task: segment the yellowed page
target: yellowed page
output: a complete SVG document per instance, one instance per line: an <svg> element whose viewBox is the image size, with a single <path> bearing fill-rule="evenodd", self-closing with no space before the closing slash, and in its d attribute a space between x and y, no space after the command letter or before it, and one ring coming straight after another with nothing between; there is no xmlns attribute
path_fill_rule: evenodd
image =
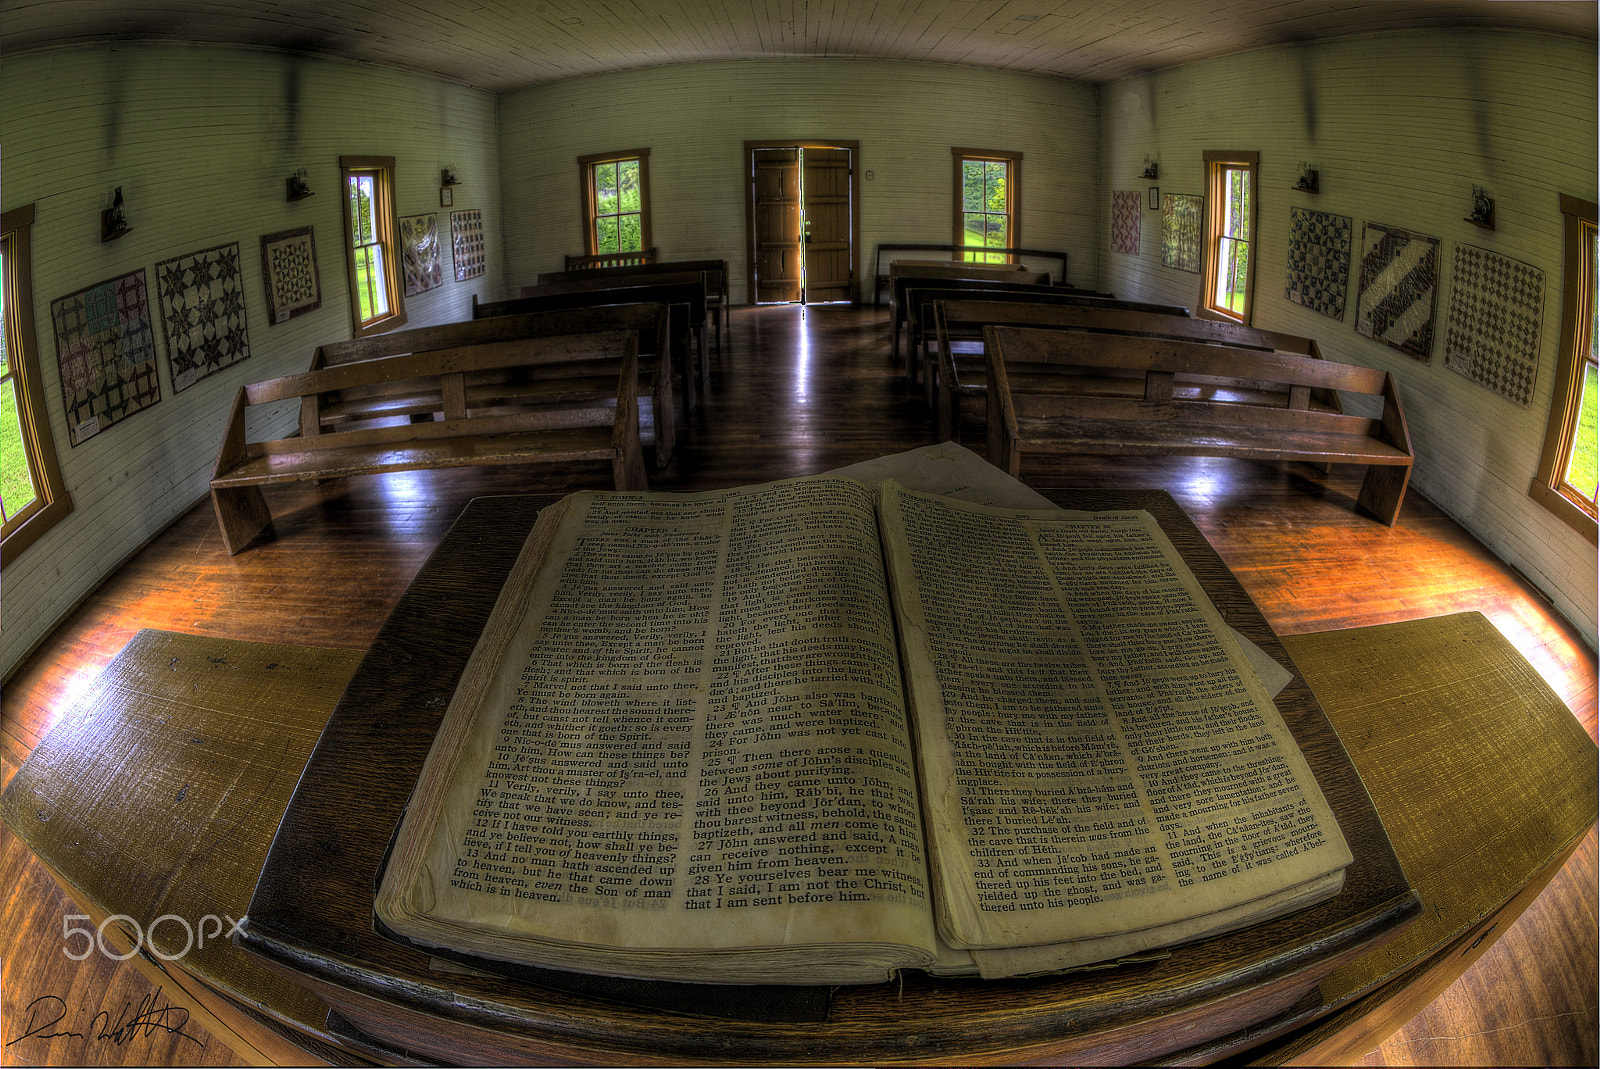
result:
<svg viewBox="0 0 1600 1069"><path fill-rule="evenodd" d="M419 941L561 968L668 979L794 983L870 981L932 960L934 940L911 753L871 492L849 480L815 478L707 494L578 494L567 500L565 522L529 542L550 541L524 596L504 596L474 664L439 737L462 740L456 756L435 751L423 781L451 784L430 836L406 827L378 908L391 928Z"/></svg>
<svg viewBox="0 0 1600 1069"><path fill-rule="evenodd" d="M919 755L940 932L953 946L976 949L1030 946L1136 932L1223 911L1323 877L1349 863L1349 849L1293 737L1207 597L1152 517L1142 512L1102 514L992 509L889 486L882 488L880 509Z"/></svg>

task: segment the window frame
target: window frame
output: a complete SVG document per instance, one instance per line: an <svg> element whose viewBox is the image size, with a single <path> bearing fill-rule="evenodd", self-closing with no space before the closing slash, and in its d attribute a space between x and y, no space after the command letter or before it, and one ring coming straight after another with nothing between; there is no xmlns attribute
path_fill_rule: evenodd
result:
<svg viewBox="0 0 1600 1069"><path fill-rule="evenodd" d="M1259 243L1257 221L1260 186L1259 179L1259 152L1243 150L1204 150L1202 154L1206 183L1201 291L1198 307L1202 316L1248 325L1252 323L1256 256L1256 248ZM1242 309L1237 313L1217 300L1216 294L1222 257L1221 249L1223 241L1238 240L1225 233L1229 216L1226 175L1232 170L1244 170L1248 183L1248 218L1246 222L1246 266Z"/></svg>
<svg viewBox="0 0 1600 1069"><path fill-rule="evenodd" d="M1596 516L1562 490L1580 417L1584 373L1592 350L1596 288L1600 286L1595 257L1600 241L1600 223L1595 202L1562 194L1558 196L1564 224L1564 259L1562 321L1556 381L1540 461L1528 494L1593 543L1600 544Z"/></svg>
<svg viewBox="0 0 1600 1069"><path fill-rule="evenodd" d="M639 165L640 203L639 215L640 221L641 253L654 247L651 223L649 168L650 149L642 148L587 155L578 158L580 177L581 219L583 229L584 255L599 255L597 227L598 211L595 183L595 171L599 166L628 160L637 160Z"/></svg>
<svg viewBox="0 0 1600 1069"><path fill-rule="evenodd" d="M395 175L395 158L391 156L340 156L341 175L340 188L345 231L345 246L353 338L359 338L392 330L406 323L401 261L398 252L398 225L394 185ZM372 247L378 248L381 256L387 312L366 319L362 317L354 221L351 217L349 184L352 177L371 174L374 178L373 224L375 240Z"/></svg>
<svg viewBox="0 0 1600 1069"><path fill-rule="evenodd" d="M953 198L952 237L955 248L953 259L959 262L988 263L1015 263L1015 254L1006 254L1000 259L966 260L968 255L985 255L974 251L982 247L965 244L965 214L963 199L963 165L969 161L1006 163L1006 208L1005 212L1007 239L1002 248L1021 248L1020 221L1021 165L1024 157L1022 152L952 147L953 171L952 194Z"/></svg>
<svg viewBox="0 0 1600 1069"><path fill-rule="evenodd" d="M36 206L29 204L0 214L0 239L5 245L3 280L7 361L15 390L23 441L36 495L34 501L0 527L0 568L4 568L75 508L61 473L51 433L40 371L34 316L31 270L31 230Z"/></svg>

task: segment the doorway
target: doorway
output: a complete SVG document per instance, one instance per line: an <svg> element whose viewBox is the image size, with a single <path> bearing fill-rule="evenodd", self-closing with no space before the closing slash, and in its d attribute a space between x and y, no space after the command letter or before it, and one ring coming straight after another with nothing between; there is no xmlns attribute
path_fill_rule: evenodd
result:
<svg viewBox="0 0 1600 1069"><path fill-rule="evenodd" d="M754 304L852 302L856 299L859 182L855 165L858 141L746 141L749 301Z"/></svg>

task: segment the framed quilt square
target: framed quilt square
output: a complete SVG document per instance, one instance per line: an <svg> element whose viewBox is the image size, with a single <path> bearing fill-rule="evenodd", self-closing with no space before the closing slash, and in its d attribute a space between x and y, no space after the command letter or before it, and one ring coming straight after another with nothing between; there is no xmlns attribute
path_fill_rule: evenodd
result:
<svg viewBox="0 0 1600 1069"><path fill-rule="evenodd" d="M1201 272L1201 232L1204 198L1198 195L1182 195L1164 194L1162 200L1162 262L1164 266L1195 273Z"/></svg>
<svg viewBox="0 0 1600 1069"><path fill-rule="evenodd" d="M1350 217L1295 207L1291 211L1287 277L1285 299L1342 321L1347 297L1353 223Z"/></svg>
<svg viewBox="0 0 1600 1069"><path fill-rule="evenodd" d="M269 323L275 325L320 307L321 297L313 228L308 226L260 237L263 274L267 300Z"/></svg>
<svg viewBox="0 0 1600 1069"><path fill-rule="evenodd" d="M144 268L126 275L108 280L53 301L51 307L63 398L70 443L74 447L118 421L161 400L153 328L148 303Z"/></svg>
<svg viewBox="0 0 1600 1069"><path fill-rule="evenodd" d="M1526 407L1532 403L1538 361L1543 310L1543 274L1539 269L1485 249L1457 243L1454 254L1451 292L1444 344L1445 365L1507 399Z"/></svg>
<svg viewBox="0 0 1600 1069"><path fill-rule="evenodd" d="M1439 269L1439 239L1391 226L1367 222L1363 229L1359 273L1358 304L1355 331L1427 363L1431 358L1436 310Z"/></svg>
<svg viewBox="0 0 1600 1069"><path fill-rule="evenodd" d="M411 297L443 285L436 212L421 215L401 218L399 222L405 295Z"/></svg>
<svg viewBox="0 0 1600 1069"><path fill-rule="evenodd" d="M452 251L455 281L460 282L485 274L485 253L481 214L478 209L451 212Z"/></svg>
<svg viewBox="0 0 1600 1069"><path fill-rule="evenodd" d="M1112 191L1112 251L1137 256L1140 250L1142 197L1138 191Z"/></svg>
<svg viewBox="0 0 1600 1069"><path fill-rule="evenodd" d="M209 375L247 359L250 353L239 244L234 242L163 261L155 266L155 278L174 393L180 392Z"/></svg>

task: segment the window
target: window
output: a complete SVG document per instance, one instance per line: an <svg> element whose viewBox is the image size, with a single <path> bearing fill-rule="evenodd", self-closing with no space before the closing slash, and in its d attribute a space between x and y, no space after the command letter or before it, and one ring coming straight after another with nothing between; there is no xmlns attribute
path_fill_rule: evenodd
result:
<svg viewBox="0 0 1600 1069"><path fill-rule="evenodd" d="M970 246L999 249L1019 247L1018 227L1021 154L953 148L954 170L954 243L962 249L956 259L972 262L1004 263L1012 260L1008 254L967 251Z"/></svg>
<svg viewBox="0 0 1600 1069"><path fill-rule="evenodd" d="M1250 324L1254 256L1253 235L1254 193L1258 154L1254 152L1207 152L1203 153L1207 178L1203 288L1200 304L1202 309L1214 316L1245 324Z"/></svg>
<svg viewBox="0 0 1600 1069"><path fill-rule="evenodd" d="M392 329L406 323L397 247L393 157L340 157L343 179L353 330L353 336L360 337Z"/></svg>
<svg viewBox="0 0 1600 1069"><path fill-rule="evenodd" d="M33 315L30 236L35 207L29 205L0 214L0 514L0 567L7 564L74 508L60 473L49 428L40 375Z"/></svg>
<svg viewBox="0 0 1600 1069"><path fill-rule="evenodd" d="M1597 245L1597 209L1594 203L1562 195L1560 204L1565 220L1565 259L1559 368L1541 461L1529 493L1593 542L1597 542L1597 421L1597 319L1600 315L1600 290L1595 283L1600 270Z"/></svg>
<svg viewBox="0 0 1600 1069"><path fill-rule="evenodd" d="M648 148L582 157L579 161L584 199L585 251L587 255L643 251L652 247L648 187Z"/></svg>

